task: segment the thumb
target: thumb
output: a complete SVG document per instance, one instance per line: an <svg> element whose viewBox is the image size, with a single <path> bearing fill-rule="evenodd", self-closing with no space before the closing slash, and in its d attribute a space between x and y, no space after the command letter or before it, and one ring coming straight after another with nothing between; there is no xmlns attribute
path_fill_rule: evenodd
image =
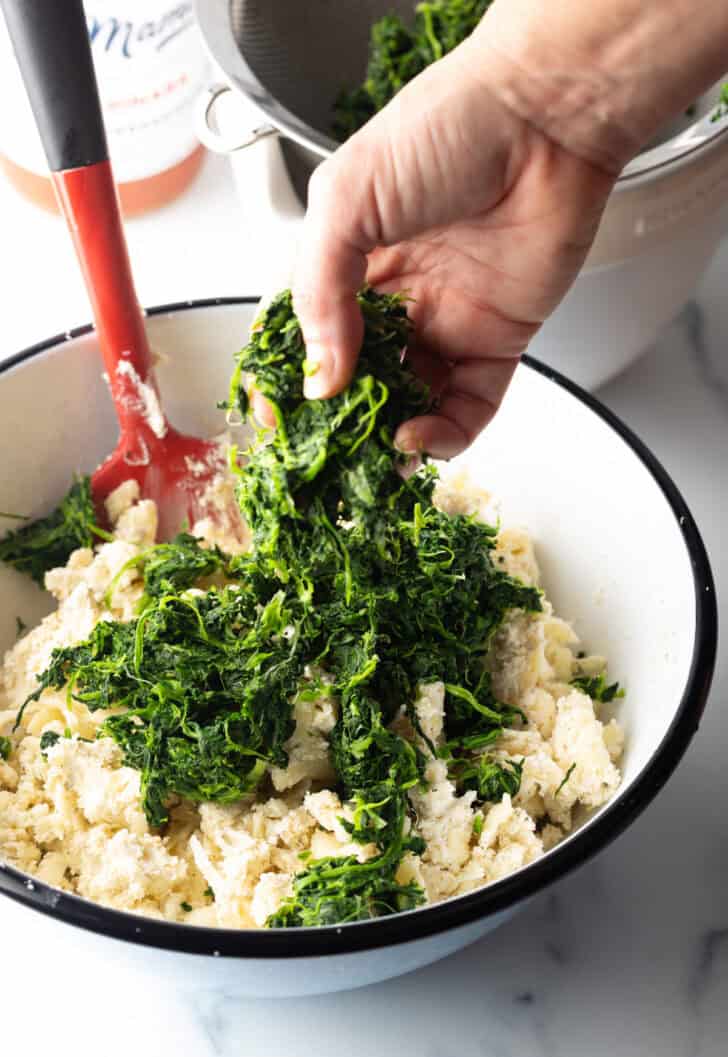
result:
<svg viewBox="0 0 728 1057"><path fill-rule="evenodd" d="M363 319L355 296L365 279L368 253L375 244L361 235L346 188L354 178L347 151L343 149L315 170L309 185L309 201L293 284L293 304L301 325L306 346L307 372L303 387L308 399L327 399L342 390L351 381L363 336Z"/></svg>
<svg viewBox="0 0 728 1057"><path fill-rule="evenodd" d="M363 336L363 319L355 296L367 276L367 255L378 246L389 245L423 228L422 194L416 194L415 188L424 190L418 155L412 144L423 138L421 126L427 112L420 98L423 91L422 78L417 79L316 169L309 184L308 207L302 233L293 284L293 304L302 327L309 370L304 385L305 396L316 399L334 396L351 381ZM408 196L401 194L404 186L408 187ZM436 76L434 68L427 75Z"/></svg>
<svg viewBox="0 0 728 1057"><path fill-rule="evenodd" d="M302 326L310 369L304 386L308 398L328 398L347 386L353 373L363 334L363 320L355 297L367 274L367 256L375 247L395 245L441 225L476 214L495 203L504 192L505 161L511 150L510 126L492 120L494 110L473 70L477 63L463 44L410 82L377 114L314 172L309 187L309 205L304 223L293 285L294 307Z"/></svg>

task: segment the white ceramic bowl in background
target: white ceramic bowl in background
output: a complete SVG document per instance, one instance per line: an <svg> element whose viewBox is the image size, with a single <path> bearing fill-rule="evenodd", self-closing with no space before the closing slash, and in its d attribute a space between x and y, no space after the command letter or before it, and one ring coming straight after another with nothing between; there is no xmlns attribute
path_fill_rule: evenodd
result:
<svg viewBox="0 0 728 1057"><path fill-rule="evenodd" d="M330 155L337 145L328 132L333 101L343 86L359 80L365 72L370 22L391 10L411 18L413 0L360 0L332 5L329 0L310 0L304 5L286 0L200 0L196 5L199 24L222 85L203 105L198 133L208 148L230 154L246 230L261 264L261 282L265 291L289 284L306 178L320 160ZM661 135L659 144L643 152L625 168L610 198L595 244L572 290L532 342L530 351L588 389L594 389L635 361L690 298L728 226L728 116L711 121L719 93L718 84L697 101L694 114L675 121ZM295 175L297 191L292 186L289 170Z"/></svg>
<svg viewBox="0 0 728 1057"><path fill-rule="evenodd" d="M574 620L587 647L608 655L611 674L627 685L627 697L616 706L627 733L622 785L615 797L544 858L480 891L406 914L346 926L269 932L195 928L112 911L40 883L0 863L0 930L7 950L20 943L45 962L57 957L60 978L65 944L84 949L90 971L102 972L105 960L194 987L219 986L230 992L277 996L328 992L382 980L431 962L486 934L535 894L608 844L654 797L677 764L698 725L710 683L716 648L716 610L709 564L696 527L679 493L649 452L597 402L534 362L522 364L498 418L461 459L477 480L502 498L503 520L528 526L535 538L546 587L560 614ZM20 354L0 367L0 508L39 516L52 507L67 489L73 472L91 471L115 443L116 427L93 336L88 329L50 340ZM215 402L226 394L233 353L245 340L254 311L253 300L174 306L151 311L148 322L151 344L164 355L158 372L165 403L175 424L194 433L213 433L224 425ZM0 650L14 642L17 615L29 624L49 609L45 594L10 569L0 568Z"/></svg>

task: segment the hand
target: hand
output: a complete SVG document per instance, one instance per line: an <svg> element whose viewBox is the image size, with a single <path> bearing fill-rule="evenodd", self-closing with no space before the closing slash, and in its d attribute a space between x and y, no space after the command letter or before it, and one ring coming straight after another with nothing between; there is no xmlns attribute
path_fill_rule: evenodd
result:
<svg viewBox="0 0 728 1057"><path fill-rule="evenodd" d="M693 0L664 0L653 6L639 0L551 0L546 13L542 0L495 0L477 30L466 42L417 78L314 173L293 292L310 359L321 365L305 386L309 397L330 397L346 385L354 369L363 326L354 295L364 280L385 291L408 290L415 330L410 357L427 380L434 380L440 400L434 413L401 426L395 442L404 450L450 458L470 443L496 411L523 349L572 284L596 233L601 214L617 174L668 117L678 112L722 74L728 44L728 11L724 0L706 0L697 19Z"/></svg>
<svg viewBox="0 0 728 1057"><path fill-rule="evenodd" d="M306 382L306 394L314 399L332 396L352 378L363 327L354 292L366 281L382 291L408 291L415 337L408 355L439 396L436 412L402 425L395 441L401 449L449 459L467 446L495 413L525 346L573 282L592 241L616 174L570 153L511 111L498 94L498 86L482 75L465 45L426 71L314 173L294 286L294 303L304 331L308 359L320 367Z"/></svg>

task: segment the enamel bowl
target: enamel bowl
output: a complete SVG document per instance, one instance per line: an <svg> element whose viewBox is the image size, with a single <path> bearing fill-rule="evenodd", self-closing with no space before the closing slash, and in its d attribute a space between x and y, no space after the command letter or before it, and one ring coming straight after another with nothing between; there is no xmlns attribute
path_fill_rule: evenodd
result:
<svg viewBox="0 0 728 1057"><path fill-rule="evenodd" d="M0 862L0 934L7 949L21 949L62 975L65 951L82 948L90 973L112 963L184 985L218 987L229 993L278 997L329 992L386 979L435 961L483 936L517 911L531 897L607 846L657 794L682 756L699 723L709 687L716 650L716 609L710 568L699 533L679 492L649 451L597 401L534 360L522 364L498 418L461 459L478 481L501 498L504 522L527 525L535 539L545 585L560 615L574 620L586 647L607 655L612 675L627 686L627 697L616 706L627 733L622 784L614 798L541 859L489 887L440 904L388 918L336 927L269 932L198 928L113 911L49 887ZM0 508L38 515L47 512L66 491L74 471L91 471L115 443L116 426L92 332L85 328L22 351L0 368ZM224 426L215 402L226 394L233 353L244 341L255 310L253 298L163 307L148 313L151 344L162 356L158 374L166 405L175 424L190 432L212 434ZM30 625L49 609L45 595L10 569L0 568L0 649L15 641L17 615Z"/></svg>

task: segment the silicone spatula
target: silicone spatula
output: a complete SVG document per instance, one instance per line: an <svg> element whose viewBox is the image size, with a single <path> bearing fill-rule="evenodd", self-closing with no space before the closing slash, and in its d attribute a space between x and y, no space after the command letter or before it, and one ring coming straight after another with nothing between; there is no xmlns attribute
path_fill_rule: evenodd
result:
<svg viewBox="0 0 728 1057"><path fill-rule="evenodd" d="M121 430L116 448L92 475L92 493L102 516L104 499L121 483L134 477L144 497L157 501L159 516L158 538L167 539L182 527L212 512L205 498L212 480L224 469L225 456L216 443L179 433L167 420L161 408L143 316L136 297L108 150L82 0L0 0L48 161L59 204L71 234L90 299L97 335Z"/></svg>

